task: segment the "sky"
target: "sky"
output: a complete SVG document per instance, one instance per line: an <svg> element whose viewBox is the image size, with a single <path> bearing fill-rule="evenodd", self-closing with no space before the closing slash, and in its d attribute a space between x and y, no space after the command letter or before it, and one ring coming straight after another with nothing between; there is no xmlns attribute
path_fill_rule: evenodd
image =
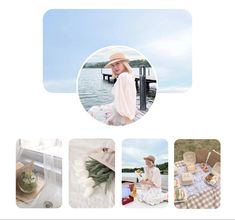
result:
<svg viewBox="0 0 235 220"><path fill-rule="evenodd" d="M134 50L131 48L123 46L110 46L101 49L97 51L89 57L86 61L87 62L100 62L109 61L109 57L113 54L117 52L122 52L125 56L127 58L131 61L132 60L137 60L144 59L146 58L142 55L138 53L140 52Z"/></svg>
<svg viewBox="0 0 235 220"><path fill-rule="evenodd" d="M86 59L96 51L102 48L115 45L127 46L136 50L143 54L156 70L159 83L159 92L182 92L186 91L191 87L192 81L192 25L191 16L186 10L176 10L126 9L64 9L62 10L50 10L45 13L43 21L43 79L44 87L50 92L76 92L76 80L79 70Z"/></svg>
<svg viewBox="0 0 235 220"><path fill-rule="evenodd" d="M129 168L142 167L146 164L143 158L149 155L151 155L155 156L156 160L156 164L161 164L167 162L168 162L168 144L166 140L162 139L127 139L123 141L122 152L122 167L125 168Z"/></svg>

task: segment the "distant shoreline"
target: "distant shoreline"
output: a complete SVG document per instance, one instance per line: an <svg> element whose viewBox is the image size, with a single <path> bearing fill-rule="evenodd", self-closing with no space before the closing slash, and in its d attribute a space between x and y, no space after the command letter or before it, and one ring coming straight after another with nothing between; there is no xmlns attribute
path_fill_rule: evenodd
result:
<svg viewBox="0 0 235 220"><path fill-rule="evenodd" d="M161 174L165 174L168 175L168 162L164 162L166 163L156 165L157 169L158 167L159 169L161 173ZM135 171L140 170L143 172L144 172L144 168L142 167L138 167L140 168L134 167L136 168L122 168L122 173L135 173Z"/></svg>
<svg viewBox="0 0 235 220"><path fill-rule="evenodd" d="M130 66L133 68L138 68L143 65L149 68L150 66L151 68L151 66L147 60L143 59L141 60L134 60L129 62ZM84 68L104 68L105 66L108 62L109 61L104 61L106 62L97 62L85 63L83 67Z"/></svg>

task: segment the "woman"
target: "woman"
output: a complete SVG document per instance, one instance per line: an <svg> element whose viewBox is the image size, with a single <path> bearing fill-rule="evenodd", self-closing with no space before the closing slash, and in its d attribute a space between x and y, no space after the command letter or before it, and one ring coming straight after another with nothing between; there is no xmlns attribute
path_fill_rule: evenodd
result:
<svg viewBox="0 0 235 220"><path fill-rule="evenodd" d="M127 59L123 53L119 52L110 55L110 62L104 68L112 68L113 77L117 78L116 82L112 90L112 94L114 95L114 100L112 103L104 105L91 107L88 112L96 119L110 125L125 125L131 123L135 117L136 113L136 96L135 77L131 67L130 66Z"/></svg>
<svg viewBox="0 0 235 220"><path fill-rule="evenodd" d="M147 156L149 157L144 157L145 162L146 166L144 169L145 178L140 181L141 187L141 191L142 192L138 193L138 197L139 201L144 202L150 205L156 205L160 203L164 200L166 199L166 194L163 194L161 190L161 176L160 171L155 165L155 157L151 155Z"/></svg>

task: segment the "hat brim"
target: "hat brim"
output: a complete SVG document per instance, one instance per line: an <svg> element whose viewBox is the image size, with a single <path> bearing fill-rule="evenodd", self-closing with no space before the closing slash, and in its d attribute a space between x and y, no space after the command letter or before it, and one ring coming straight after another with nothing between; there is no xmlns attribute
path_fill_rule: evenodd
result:
<svg viewBox="0 0 235 220"><path fill-rule="evenodd" d="M148 157L145 157L142 159L152 161L154 164L155 160L152 160L152 159Z"/></svg>
<svg viewBox="0 0 235 220"><path fill-rule="evenodd" d="M116 59L109 62L109 63L104 66L104 68L111 68L111 64L122 61L126 61L129 62L129 59Z"/></svg>

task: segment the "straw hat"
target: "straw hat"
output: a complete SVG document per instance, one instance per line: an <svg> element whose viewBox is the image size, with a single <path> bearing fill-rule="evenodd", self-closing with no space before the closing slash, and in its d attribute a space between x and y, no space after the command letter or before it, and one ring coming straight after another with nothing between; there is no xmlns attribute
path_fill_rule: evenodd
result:
<svg viewBox="0 0 235 220"><path fill-rule="evenodd" d="M153 162L154 164L155 160L155 157L151 155L148 156L143 158L145 159L143 160L148 160Z"/></svg>
<svg viewBox="0 0 235 220"><path fill-rule="evenodd" d="M117 52L113 54L109 57L109 61L110 60L108 64L105 65L105 68L109 68L111 67L111 63L112 64L119 61L127 61L128 63L129 59L126 58L124 54L120 52Z"/></svg>

